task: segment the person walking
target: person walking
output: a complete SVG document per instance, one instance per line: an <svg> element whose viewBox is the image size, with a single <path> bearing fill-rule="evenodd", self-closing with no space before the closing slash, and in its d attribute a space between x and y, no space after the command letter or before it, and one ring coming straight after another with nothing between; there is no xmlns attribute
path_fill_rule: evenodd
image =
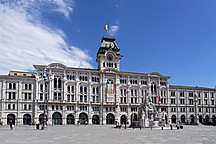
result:
<svg viewBox="0 0 216 144"><path fill-rule="evenodd" d="M10 130L13 130L13 123L11 119L9 122L10 128Z"/></svg>

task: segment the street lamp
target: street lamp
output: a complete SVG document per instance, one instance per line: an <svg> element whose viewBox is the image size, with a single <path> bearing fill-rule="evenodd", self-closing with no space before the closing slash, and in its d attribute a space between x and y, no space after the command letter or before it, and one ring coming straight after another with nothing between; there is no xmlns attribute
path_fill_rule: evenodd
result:
<svg viewBox="0 0 216 144"><path fill-rule="evenodd" d="M46 120L46 101L47 97L44 97L44 120L43 121L42 130L46 130L47 129ZM43 79L45 83L45 88L47 84L47 70L45 67L44 72ZM44 89L47 90L48 92L48 89Z"/></svg>
<svg viewBox="0 0 216 144"><path fill-rule="evenodd" d="M195 91L194 97L195 109L195 113L194 124L197 124L197 100L198 102L196 93ZM196 88L198 87L197 85Z"/></svg>

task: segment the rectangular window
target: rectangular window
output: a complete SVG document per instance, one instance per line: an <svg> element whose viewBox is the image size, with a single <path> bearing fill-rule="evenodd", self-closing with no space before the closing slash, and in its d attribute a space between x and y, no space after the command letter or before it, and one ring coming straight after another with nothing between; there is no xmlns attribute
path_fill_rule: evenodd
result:
<svg viewBox="0 0 216 144"><path fill-rule="evenodd" d="M71 101L74 102L74 95L71 95Z"/></svg>
<svg viewBox="0 0 216 144"><path fill-rule="evenodd" d="M29 99L31 99L31 93L29 93Z"/></svg>
<svg viewBox="0 0 216 144"><path fill-rule="evenodd" d="M57 100L57 93L55 91L54 96L54 100Z"/></svg>
<svg viewBox="0 0 216 144"><path fill-rule="evenodd" d="M96 96L96 100L97 104L99 102L99 98L100 97Z"/></svg>
<svg viewBox="0 0 216 144"><path fill-rule="evenodd" d="M61 93L58 93L58 100L61 100Z"/></svg>
<svg viewBox="0 0 216 144"><path fill-rule="evenodd" d="M70 101L70 95L67 95L67 100Z"/></svg>
<svg viewBox="0 0 216 144"><path fill-rule="evenodd" d="M94 104L95 102L95 96L92 96L92 100Z"/></svg>
<svg viewBox="0 0 216 144"><path fill-rule="evenodd" d="M80 95L80 102L83 102L83 97L84 96Z"/></svg>
<svg viewBox="0 0 216 144"><path fill-rule="evenodd" d="M43 98L43 93L40 93L40 100L44 99Z"/></svg>
<svg viewBox="0 0 216 144"><path fill-rule="evenodd" d="M84 97L84 101L87 102L87 96L85 95Z"/></svg>

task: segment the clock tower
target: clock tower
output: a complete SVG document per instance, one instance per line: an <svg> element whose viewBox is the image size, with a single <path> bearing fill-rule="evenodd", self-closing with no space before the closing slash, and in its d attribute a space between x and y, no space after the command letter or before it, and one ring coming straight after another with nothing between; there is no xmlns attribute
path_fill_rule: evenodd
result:
<svg viewBox="0 0 216 144"><path fill-rule="evenodd" d="M113 36L103 36L102 40L101 41L102 43L97 53L97 57L96 61L98 64L98 68L101 72L102 71L119 72L119 67L120 61L123 56L120 55L120 50L116 44L115 41L115 37Z"/></svg>

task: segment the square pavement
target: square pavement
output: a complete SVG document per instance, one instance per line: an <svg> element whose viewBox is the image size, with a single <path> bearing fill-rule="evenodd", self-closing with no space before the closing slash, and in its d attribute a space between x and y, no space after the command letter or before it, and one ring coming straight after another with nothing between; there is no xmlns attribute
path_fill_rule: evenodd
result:
<svg viewBox="0 0 216 144"><path fill-rule="evenodd" d="M64 125L62 126L48 126L48 130L36 130L34 126L15 126L14 130L10 130L8 126L0 126L0 144L8 144L6 143L15 144L25 144L29 143L33 144L38 143L49 144L53 143L58 144L65 144L69 143L82 144L127 144L125 143L132 144L139 144L144 143L149 144L153 143L168 144L185 144L189 143L191 144L216 143L216 127L212 126L192 126L184 125L184 128L178 130L174 127L172 131L168 126L162 130L159 128L154 128L151 130L150 128L134 129L130 128L124 129L124 126L120 129L115 129L113 125L89 125L85 126L69 125Z"/></svg>

